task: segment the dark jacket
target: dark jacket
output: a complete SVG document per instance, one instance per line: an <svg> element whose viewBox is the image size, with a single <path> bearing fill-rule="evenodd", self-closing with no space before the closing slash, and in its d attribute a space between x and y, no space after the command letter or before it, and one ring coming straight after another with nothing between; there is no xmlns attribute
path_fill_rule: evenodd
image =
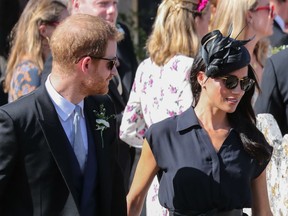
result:
<svg viewBox="0 0 288 216"><path fill-rule="evenodd" d="M0 216L40 216L62 215L67 216L93 216L95 212L99 215L104 216L126 215L126 201L121 172L115 156L115 121L111 120L111 127L103 131L103 145L101 141L101 132L95 129L95 116L92 110L98 110L101 103L105 106L108 115L113 114L114 110L108 107L113 107L106 96L95 98L87 97L84 102L84 109L86 120L88 139L88 155L85 173L81 175L80 169L77 164L75 155L59 119L56 111L44 85L31 93L12 103L0 107L0 212Z"/></svg>
<svg viewBox="0 0 288 216"><path fill-rule="evenodd" d="M262 93L260 93L256 101L254 109L256 113L270 113L273 115L277 122L283 135L288 133L288 84L287 79L288 81L287 61L288 53L288 48L267 59L264 69L261 85L261 89Z"/></svg>

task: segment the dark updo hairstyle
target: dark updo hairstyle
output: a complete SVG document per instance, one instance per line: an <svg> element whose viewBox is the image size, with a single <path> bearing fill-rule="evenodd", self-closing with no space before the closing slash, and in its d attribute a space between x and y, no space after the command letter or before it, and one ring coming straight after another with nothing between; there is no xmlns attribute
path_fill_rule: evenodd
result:
<svg viewBox="0 0 288 216"><path fill-rule="evenodd" d="M202 46L201 51L194 60L191 71L190 80L194 101L194 106L196 106L199 100L201 92L201 86L197 80L197 76L200 71L205 72L206 76L209 77L214 78L228 74L238 69L248 66L248 77L255 81L255 85L244 94L234 113L227 113L228 119L231 126L238 132L245 151L249 153L252 157L257 159L260 163L264 163L270 160L273 148L268 144L263 135L256 127L256 118L251 101L255 91L255 87L259 89L259 85L257 82L254 71L250 64L250 54L244 46L250 40L244 41L240 41L227 37L223 37L220 31L216 30L205 35L201 41Z"/></svg>

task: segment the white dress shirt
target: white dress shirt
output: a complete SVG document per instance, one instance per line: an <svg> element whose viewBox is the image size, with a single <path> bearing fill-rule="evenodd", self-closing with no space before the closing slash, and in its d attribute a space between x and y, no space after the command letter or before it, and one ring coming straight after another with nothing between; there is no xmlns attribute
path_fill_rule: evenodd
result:
<svg viewBox="0 0 288 216"><path fill-rule="evenodd" d="M73 114L75 107L75 105L67 100L63 97L55 90L50 81L50 74L45 82L45 86L50 97L52 101L57 113L62 126L70 142L70 144L72 143L73 123L73 119L74 115ZM84 147L86 151L86 155L87 155L88 147L88 142L86 125L84 111L83 112L84 105L84 101L82 100L81 102L77 104L81 107L81 118L80 123L82 135L83 136L82 138L84 143Z"/></svg>

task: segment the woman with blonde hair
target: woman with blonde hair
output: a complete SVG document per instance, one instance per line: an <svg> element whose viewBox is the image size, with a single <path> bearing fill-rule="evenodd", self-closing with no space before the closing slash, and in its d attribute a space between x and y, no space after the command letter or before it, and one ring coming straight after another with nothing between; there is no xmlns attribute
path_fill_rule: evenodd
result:
<svg viewBox="0 0 288 216"><path fill-rule="evenodd" d="M210 5L208 0L163 0L158 9L156 18L152 32L147 42L147 49L150 57L144 60L138 67L133 85L128 102L125 109L120 129L120 138L131 146L138 148L142 148L143 136L148 127L154 123L182 112L192 104L192 95L189 82L189 75L194 58L198 51L201 37L208 32L208 26L210 18ZM158 182L156 177L147 196L146 209L147 216L168 215L167 211L161 207L158 201Z"/></svg>
<svg viewBox="0 0 288 216"><path fill-rule="evenodd" d="M251 42L246 45L247 48L251 56L251 64L255 71L257 76L258 82L261 83L262 76L264 64L268 55L269 47L269 41L267 37L273 34L273 30L274 8L269 4L269 0L220 0L217 6L216 14L215 15L212 26L212 29L219 29L226 37L230 32L232 38L236 38L241 40L245 39L254 38Z"/></svg>
<svg viewBox="0 0 288 216"><path fill-rule="evenodd" d="M12 44L11 51L8 58L4 89L8 94L8 101L11 102L28 93L37 88L40 84L43 67L45 61L50 52L49 43L49 39L57 25L65 18L69 15L65 5L58 1L46 0L30 0L27 4L12 32Z"/></svg>

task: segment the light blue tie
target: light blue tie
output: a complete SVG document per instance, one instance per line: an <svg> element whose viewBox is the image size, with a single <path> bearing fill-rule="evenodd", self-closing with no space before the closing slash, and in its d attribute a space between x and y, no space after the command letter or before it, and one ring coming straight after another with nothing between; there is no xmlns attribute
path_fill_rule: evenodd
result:
<svg viewBox="0 0 288 216"><path fill-rule="evenodd" d="M86 157L86 153L82 136L80 124L81 112L81 107L77 105L76 106L74 111L73 128L73 134L74 136L72 140L72 146L74 150L74 152L77 158L81 171L83 172L85 167Z"/></svg>

